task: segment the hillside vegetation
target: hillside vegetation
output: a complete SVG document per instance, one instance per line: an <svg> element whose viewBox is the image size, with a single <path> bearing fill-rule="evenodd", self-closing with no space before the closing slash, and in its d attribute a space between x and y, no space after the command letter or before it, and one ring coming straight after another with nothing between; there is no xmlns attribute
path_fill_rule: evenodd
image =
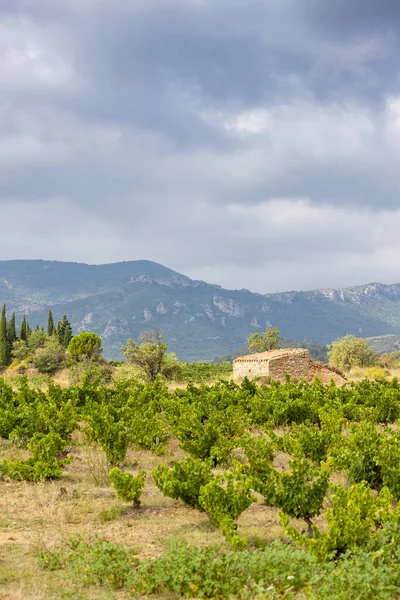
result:
<svg viewBox="0 0 400 600"><path fill-rule="evenodd" d="M225 290L219 286L193 280L161 265L147 261L136 261L104 265L90 265L52 261L0 261L0 296L7 304L10 312L15 311L18 325L24 313L35 324L46 326L48 310L52 309L56 322L67 313L75 333L84 330L94 331L103 338L104 356L108 359L121 359L120 349L128 338L137 339L141 331L148 328L156 328L163 332L171 350L183 361L212 361L218 356L224 356L244 346L249 334L262 331L269 325L279 328L284 339L326 344L341 336L351 333L366 337L400 332L400 285L371 284L347 289L330 289L305 292L288 292L262 295L245 290ZM265 282L260 282L260 287L268 288L268 273Z"/></svg>

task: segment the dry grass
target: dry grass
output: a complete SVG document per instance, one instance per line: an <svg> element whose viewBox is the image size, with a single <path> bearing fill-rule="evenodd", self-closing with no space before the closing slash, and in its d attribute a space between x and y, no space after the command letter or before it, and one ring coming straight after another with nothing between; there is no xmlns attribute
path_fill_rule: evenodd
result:
<svg viewBox="0 0 400 600"><path fill-rule="evenodd" d="M182 503L165 497L158 491L151 476L151 469L161 463L184 457L175 440L169 442L164 456L158 457L149 452L129 450L125 464L132 474L143 468L147 470L148 475L140 509L133 509L130 505L117 500L106 479L107 463L102 451L84 443L79 434L74 440L74 461L65 468L62 478L56 481L36 484L10 481L1 483L0 506L0 599L17 600L23 599L45 600L56 599L124 598L128 596L121 592L106 592L100 589L82 589L74 582L65 583L63 571L48 572L39 568L36 557L42 549L55 550L71 535L80 534L85 538L102 537L135 550L140 557L159 556L175 537L199 545L214 543L226 544L220 532L212 527L205 515L185 507ZM264 506L259 502L244 513L239 522L240 534L260 543L265 543L282 535L277 511ZM3 442L0 456L15 459L26 458L26 451Z"/></svg>

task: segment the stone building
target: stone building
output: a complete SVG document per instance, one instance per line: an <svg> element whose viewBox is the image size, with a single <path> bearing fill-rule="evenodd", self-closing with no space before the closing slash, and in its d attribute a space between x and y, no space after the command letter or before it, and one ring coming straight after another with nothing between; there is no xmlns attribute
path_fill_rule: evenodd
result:
<svg viewBox="0 0 400 600"><path fill-rule="evenodd" d="M233 362L233 374L234 380L239 381L246 377L253 379L259 377L269 377L274 380L285 382L286 379L285 374L295 377L302 378L309 380L314 376L313 362L307 349L289 349L273 350L256 354L238 357Z"/></svg>

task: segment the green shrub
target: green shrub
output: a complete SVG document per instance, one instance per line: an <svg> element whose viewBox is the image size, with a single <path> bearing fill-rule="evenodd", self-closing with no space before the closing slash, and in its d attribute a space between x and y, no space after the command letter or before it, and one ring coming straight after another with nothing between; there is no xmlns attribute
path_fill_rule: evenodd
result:
<svg viewBox="0 0 400 600"><path fill-rule="evenodd" d="M197 509L201 511L205 510L199 500L200 492L201 488L210 482L213 477L210 466L205 462L188 457L180 461L176 461L173 467L168 467L165 465L160 465L155 469L152 472L156 485L164 495L176 499L180 499L188 506Z"/></svg>
<svg viewBox="0 0 400 600"><path fill-rule="evenodd" d="M60 370L65 355L64 350L57 340L50 339L43 347L38 354L34 356L33 363L34 367L42 374L54 374L59 368Z"/></svg>
<svg viewBox="0 0 400 600"><path fill-rule="evenodd" d="M345 553L367 545L370 541L372 536L381 528L383 523L389 519L392 502L392 496L387 488L383 488L377 496L373 496L366 482L353 485L348 491L338 485L332 485L332 508L327 509L326 520L329 528L323 534L316 526L312 526L314 537L307 538L290 525L288 516L281 514L281 520L288 534L298 543L303 546L320 561L336 558Z"/></svg>
<svg viewBox="0 0 400 600"><path fill-rule="evenodd" d="M213 478L205 485L200 488L199 503L207 514L213 524L219 526L225 538L235 547L243 547L248 541L244 538L240 538L237 534L237 521L241 513L257 500L252 493L252 479L248 477L240 467L237 467L234 472L226 472Z"/></svg>
<svg viewBox="0 0 400 600"><path fill-rule="evenodd" d="M383 379L389 375L389 371L382 367L378 365L377 365L370 367L366 370L365 375L367 378L372 379Z"/></svg>
<svg viewBox="0 0 400 600"><path fill-rule="evenodd" d="M16 461L12 461L4 460L0 461L0 474L2 477L6 476L14 480L36 482L60 477L62 473L62 466L70 462L71 458L57 459L67 444L56 432L51 432L47 434L36 433L28 443L28 447L32 454L32 458L26 460Z"/></svg>
<svg viewBox="0 0 400 600"><path fill-rule="evenodd" d="M136 477L129 473L124 473L117 468L112 468L108 474L110 482L116 491L117 497L122 500L128 502L133 502L135 507L140 507L140 498L144 485L146 477L146 471L142 470Z"/></svg>
<svg viewBox="0 0 400 600"><path fill-rule="evenodd" d="M102 338L93 332L82 331L80 334L74 336L69 343L68 348L68 353L72 358L79 359L85 358L88 359L92 359L98 357L102 352L101 348Z"/></svg>
<svg viewBox="0 0 400 600"><path fill-rule="evenodd" d="M119 544L115 544L106 540L100 539L93 542L85 542L78 536L70 538L65 548L58 552L41 552L38 560L41 567L50 571L69 569L83 585L94 585L105 586L117 589L131 586L133 581L133 570L138 561Z"/></svg>

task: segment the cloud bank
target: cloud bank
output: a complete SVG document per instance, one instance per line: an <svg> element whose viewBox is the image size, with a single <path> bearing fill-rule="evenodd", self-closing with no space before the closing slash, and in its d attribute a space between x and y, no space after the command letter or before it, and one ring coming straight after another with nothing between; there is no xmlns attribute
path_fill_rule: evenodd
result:
<svg viewBox="0 0 400 600"><path fill-rule="evenodd" d="M390 0L374 1L280 0L3 0L0 12L0 208L3 225L0 240L0 258L43 258L97 263L147 258L192 276L236 288L244 287L260 292L358 284L372 281L399 282L400 274L397 257L400 250L400 170L398 164L400 145L400 81L398 69L400 6Z"/></svg>

